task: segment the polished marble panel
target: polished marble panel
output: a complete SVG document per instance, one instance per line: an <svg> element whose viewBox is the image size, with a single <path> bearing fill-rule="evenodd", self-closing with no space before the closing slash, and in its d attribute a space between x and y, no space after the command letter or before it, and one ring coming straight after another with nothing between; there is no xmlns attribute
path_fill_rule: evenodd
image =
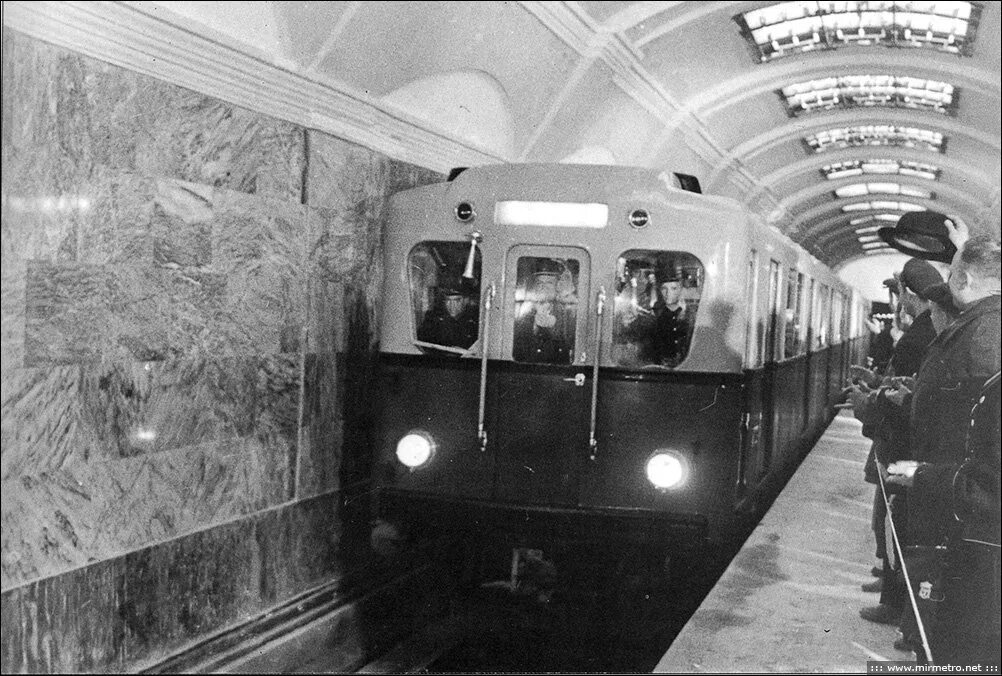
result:
<svg viewBox="0 0 1002 676"><path fill-rule="evenodd" d="M158 362L100 362L16 371L2 409L3 478L85 462L119 459L184 447L252 437L264 445L284 449L296 441L299 404L300 357L299 353L240 358L195 357Z"/></svg>
<svg viewBox="0 0 1002 676"><path fill-rule="evenodd" d="M57 264L30 260L27 266L25 364L31 366L120 358L149 361L205 350L210 352L229 337L212 330L219 323L217 318L224 305L227 279L219 273L197 270L182 270L153 266L110 266L73 263Z"/></svg>
<svg viewBox="0 0 1002 676"><path fill-rule="evenodd" d="M64 570L282 503L292 498L298 442L300 354L279 354L237 359L191 359L162 362L97 363L18 371L13 395L4 399L2 421L3 463L3 583L5 587Z"/></svg>
<svg viewBox="0 0 1002 676"><path fill-rule="evenodd" d="M342 536L339 493L287 505L100 562L2 592L3 653L0 663L4 673L131 671L148 667L171 652L191 646L215 632L236 624L323 582L344 577L369 562L364 541Z"/></svg>
<svg viewBox="0 0 1002 676"><path fill-rule="evenodd" d="M301 498L335 490L340 487L339 471L342 464L344 381L341 373L344 369L343 359L339 360L333 352L305 355L303 402L303 412L296 497Z"/></svg>
<svg viewBox="0 0 1002 676"><path fill-rule="evenodd" d="M4 77L4 99L20 102L12 107L9 138L5 131L4 143L10 147L19 187L34 185L43 196L74 192L99 169L173 178L250 193L268 195L300 203L305 157L305 133L300 126L276 120L165 82L57 48L4 29L5 66L10 68L11 78Z"/></svg>
<svg viewBox="0 0 1002 676"><path fill-rule="evenodd" d="M245 328L246 332L241 343L235 343L231 349L255 353L299 351L307 312L306 288L309 271L305 264L308 234L305 206L228 191L217 190L212 236L213 269L225 275L228 281L226 297L221 319L232 326Z"/></svg>
<svg viewBox="0 0 1002 676"><path fill-rule="evenodd" d="M164 453L111 462L89 463L3 481L5 517L3 527L3 588L8 588L31 580L52 576L94 561L103 560L240 517L288 500L288 456L252 437L172 450Z"/></svg>
<svg viewBox="0 0 1002 676"><path fill-rule="evenodd" d="M32 197L10 190L5 175L3 190L3 206L1 248L0 260L4 267L17 261L28 259L67 262L77 260L80 225L80 213L75 201L70 207L70 196Z"/></svg>
<svg viewBox="0 0 1002 676"><path fill-rule="evenodd" d="M326 279L322 273L316 272L307 280L307 317L304 350L309 353L334 353L344 350L344 310L343 306L344 292L344 284ZM316 270L312 265L309 269Z"/></svg>
<svg viewBox="0 0 1002 676"><path fill-rule="evenodd" d="M0 400L7 402L9 388L8 384L16 371L24 366L26 264L22 261L4 262L0 270L0 349L2 349L2 360L0 360Z"/></svg>
<svg viewBox="0 0 1002 676"><path fill-rule="evenodd" d="M153 236L155 180L140 175L98 170L80 185L78 196L79 242L77 260L84 263L111 265L148 265L153 262L154 240Z"/></svg>

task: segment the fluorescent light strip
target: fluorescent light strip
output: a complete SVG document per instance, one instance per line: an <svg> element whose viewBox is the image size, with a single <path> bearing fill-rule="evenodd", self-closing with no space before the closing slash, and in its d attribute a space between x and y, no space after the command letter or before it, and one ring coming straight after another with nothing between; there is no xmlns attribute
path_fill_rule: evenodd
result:
<svg viewBox="0 0 1002 676"><path fill-rule="evenodd" d="M495 204L494 221L497 225L555 227L604 228L608 223L609 208L607 204L524 201L500 201Z"/></svg>

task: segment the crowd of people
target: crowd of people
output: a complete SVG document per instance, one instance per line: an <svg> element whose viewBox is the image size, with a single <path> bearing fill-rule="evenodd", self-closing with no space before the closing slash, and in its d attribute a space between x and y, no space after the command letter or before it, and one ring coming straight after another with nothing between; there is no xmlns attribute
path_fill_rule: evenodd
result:
<svg viewBox="0 0 1002 676"><path fill-rule="evenodd" d="M872 524L879 564L872 569L874 580L863 585L863 590L880 593L878 604L861 609L860 616L869 621L899 626L900 635L893 647L916 655L921 663L998 665L1000 638L1000 434L999 430L1000 310L1000 241L985 235L971 237L963 223L946 222L956 249L946 282L932 264L912 258L887 282L895 309L894 346L884 368L852 367L852 382L845 394L872 445L863 478L875 485Z"/></svg>

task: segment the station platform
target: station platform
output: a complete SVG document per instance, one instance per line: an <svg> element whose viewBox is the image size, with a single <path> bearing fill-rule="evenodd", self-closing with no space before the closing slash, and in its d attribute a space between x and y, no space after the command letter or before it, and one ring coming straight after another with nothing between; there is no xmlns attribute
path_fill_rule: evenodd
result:
<svg viewBox="0 0 1002 676"><path fill-rule="evenodd" d="M870 524L874 486L863 481L863 469L870 443L861 433L861 425L849 411L842 411L832 422L706 598L654 669L654 673L764 672L769 673L809 672L866 673L866 661L914 660L914 654L897 651L892 645L898 636L896 627L869 622L858 616L861 608L878 604L879 594L861 591L861 584L874 580L869 573L875 562L873 536Z"/></svg>

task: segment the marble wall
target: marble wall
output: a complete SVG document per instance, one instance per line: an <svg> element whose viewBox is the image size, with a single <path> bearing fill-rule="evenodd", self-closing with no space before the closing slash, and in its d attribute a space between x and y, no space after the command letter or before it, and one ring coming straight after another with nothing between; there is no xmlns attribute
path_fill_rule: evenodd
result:
<svg viewBox="0 0 1002 676"><path fill-rule="evenodd" d="M381 273L380 235L388 194L442 178L436 173L392 160L365 148L3 30L2 336L0 489L2 494L3 671L119 670L203 637L343 572L359 552L346 552L342 503L368 490L368 386L376 347ZM139 625L127 607L203 607L198 622L166 618ZM287 525L286 535L260 535L275 518ZM288 567L264 576L254 566ZM318 503L330 510L326 520L317 517ZM265 551L283 551L283 564Z"/></svg>

